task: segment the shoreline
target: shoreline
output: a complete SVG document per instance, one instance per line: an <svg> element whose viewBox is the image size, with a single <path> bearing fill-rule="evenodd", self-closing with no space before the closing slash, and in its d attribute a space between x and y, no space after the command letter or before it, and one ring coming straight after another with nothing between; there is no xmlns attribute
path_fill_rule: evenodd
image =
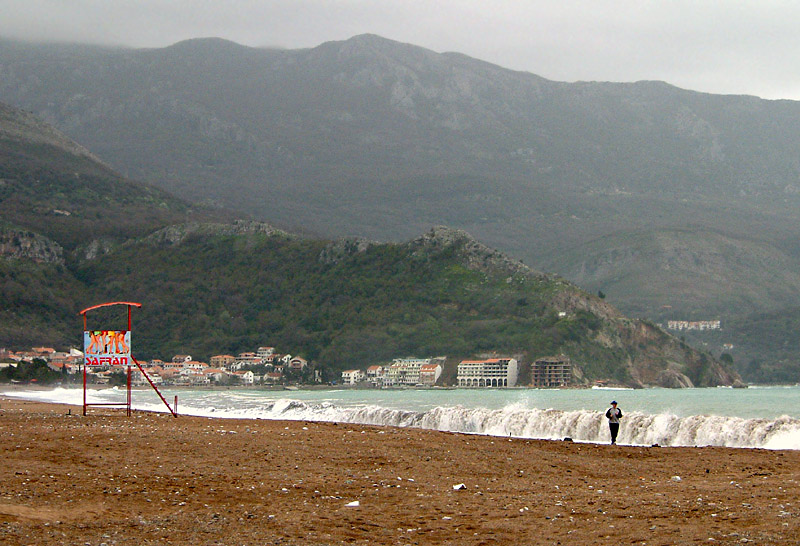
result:
<svg viewBox="0 0 800 546"><path fill-rule="evenodd" d="M274 391L260 402L261 398L246 397L242 405L229 402L237 395L215 394L230 391L254 393L251 389L227 388L223 390L193 388L194 393L184 399L179 389L165 391L169 409L154 397L142 399L135 394L131 410L167 414L177 405L178 415L220 419L299 421L396 427L525 440L569 441L581 444L608 444L608 428L600 412L594 410L596 399L587 406L584 401L554 409L547 405L516 407L513 400L502 399L500 404L474 405L474 397L462 407L457 399L435 400L435 404L422 404L416 410L405 404L394 399L385 405L368 397L363 408L346 394L323 395L324 404L320 404L317 395L295 397L292 391ZM735 414L698 413L676 416L666 409L677 400L671 396L651 407L657 413L648 413L646 409L629 412L619 442L630 447L723 447L742 450L759 449L800 451L797 432L800 421L776 410L767 416L743 416ZM0 398L82 406L80 386L53 387L17 385L0 389ZM102 386L90 392L109 391L105 394L89 398L89 414L104 406L125 411L124 388ZM700 403L706 409L730 406L729 397L724 397L716 404ZM757 401L774 395L765 390L761 395L742 407L758 407ZM694 393L693 398L705 400L706 394ZM153 392L145 386L140 392ZM793 392L784 402L796 397ZM343 389L332 389L341 394Z"/></svg>
<svg viewBox="0 0 800 546"><path fill-rule="evenodd" d="M4 398L0 406L0 429L5 440L0 446L0 543L7 544L267 544L585 544L794 543L800 542L800 505L795 492L800 479L800 452L763 449L617 446L471 435L419 429L313 422L205 418L134 411L130 418L121 410L95 409L84 417L71 406Z"/></svg>

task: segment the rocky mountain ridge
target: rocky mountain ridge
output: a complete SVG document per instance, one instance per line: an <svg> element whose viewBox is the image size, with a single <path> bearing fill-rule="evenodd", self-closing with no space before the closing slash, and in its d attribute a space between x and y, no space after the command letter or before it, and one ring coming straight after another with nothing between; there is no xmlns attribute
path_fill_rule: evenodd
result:
<svg viewBox="0 0 800 546"><path fill-rule="evenodd" d="M30 231L0 227L0 258L26 259L41 263L46 263L64 265L64 252L61 246L46 237Z"/></svg>
<svg viewBox="0 0 800 546"><path fill-rule="evenodd" d="M799 260L800 148L794 136L800 129L800 104L790 101L764 101L754 97L718 96L678 89L662 82L553 82L532 74L508 70L455 53L438 53L369 34L301 50L255 49L216 39L198 39L150 50L0 43L0 94L51 122L124 173L200 202L221 204L278 226L330 238L355 236L371 240L407 241L435 224L457 227L527 263L603 291L627 312L656 319L664 304L688 314L713 306L722 313L771 309L774 301L800 305L800 293L791 279L773 291L753 268L732 279L737 264L765 262L760 256L783 252L788 269ZM660 278L671 257L647 248L647 237L679 228L703 238L710 231L730 240L750 240L739 252L719 256L720 267L708 272L670 270L674 279L667 292L651 280ZM581 259L586 244L601 256L603 268ZM616 248L635 261L636 276L625 271L631 261L608 259ZM766 260L767 275L783 279L777 265ZM685 291L696 283L732 289ZM618 233L639 233L620 248ZM745 284L751 294L741 299L736 292ZM693 251L687 258L707 259Z"/></svg>
<svg viewBox="0 0 800 546"><path fill-rule="evenodd" d="M465 231L439 226L405 243L380 243L361 240L332 241L294 235L264 223L246 220L225 220L225 213L195 212L184 203L160 191L124 179L50 129L37 134L37 123L6 109L13 122L28 127L24 140L0 134L0 177L5 181L0 194L0 329L0 345L16 349L37 345L66 346L74 344L77 311L99 301L141 301L137 343L143 358L186 352L207 355L240 350L266 341L290 347L320 364L333 378L344 366L363 365L411 353L467 356L501 350L531 358L552 353L570 354L582 381L603 378L634 386L658 384L659 378L648 370L673 369L698 385L728 384L731 379L724 365L690 349L681 354L669 348L677 341L665 335L633 340L640 323L626 318L609 304L560 279L539 273L478 241ZM115 231L98 229L114 218Z"/></svg>

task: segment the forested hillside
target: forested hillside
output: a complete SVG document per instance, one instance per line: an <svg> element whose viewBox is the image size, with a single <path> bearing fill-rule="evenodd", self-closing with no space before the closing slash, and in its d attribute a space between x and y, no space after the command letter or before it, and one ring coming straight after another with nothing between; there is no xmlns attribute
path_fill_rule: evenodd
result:
<svg viewBox="0 0 800 546"><path fill-rule="evenodd" d="M163 190L125 179L84 148L32 115L0 103L0 303L0 346L26 348L44 343L64 347L75 344L76 316L82 305L96 297L93 288L75 278L73 269L76 263L103 253L133 237L146 235L156 229L177 222L231 218L228 213L199 206L177 199Z"/></svg>
<svg viewBox="0 0 800 546"><path fill-rule="evenodd" d="M583 380L604 379L634 386L691 382L697 385L731 384L737 376L708 355L696 352L652 325L625 318L614 308L558 278L542 274L483 245L464 232L440 226L407 243L374 243L361 239L328 240L296 236L259 222L231 220L224 211L197 208L154 188L122 178L81 147L29 115L4 106L0 137L2 153L0 208L0 345L15 350L46 344L63 348L79 344L82 325L78 310L106 301L137 301L143 304L136 317L136 355L143 359L189 353L203 359L217 353L236 353L266 344L279 346L310 359L331 378L343 370L410 355L443 355L462 359L484 353L519 354L525 359L563 353L572 357Z"/></svg>
<svg viewBox="0 0 800 546"><path fill-rule="evenodd" d="M206 358L214 354L236 352L266 344L293 349L321 366L332 378L345 368L362 368L407 355L466 357L482 354L522 354L525 361L548 355L568 354L587 380L604 379L628 385L669 384L677 373L687 376L696 385L730 384L736 377L707 355L701 355L653 326L625 318L611 307L562 280L537 273L470 238L466 233L441 227L407 243L371 243L361 240L326 241L300 238L250 225L249 229L232 234L227 226L205 226L176 231L176 227L126 245L103 257L81 264L75 273L96 295L145 303L137 315L137 345L144 359L186 353Z"/></svg>

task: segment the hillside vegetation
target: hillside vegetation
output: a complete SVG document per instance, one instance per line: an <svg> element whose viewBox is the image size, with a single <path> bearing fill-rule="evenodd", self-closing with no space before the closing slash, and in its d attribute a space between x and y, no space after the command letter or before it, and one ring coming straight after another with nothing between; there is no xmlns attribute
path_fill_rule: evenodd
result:
<svg viewBox="0 0 800 546"><path fill-rule="evenodd" d="M603 291L612 302L625 301L625 309L637 316L649 316L658 321L679 320L723 319L726 323L755 309L774 311L783 308L800 294L800 261L776 245L750 237L737 237L714 230L678 229L662 229L617 233L564 252L548 263L548 270L563 271L567 278L589 291ZM648 284L649 290L628 294L629 287Z"/></svg>
<svg viewBox="0 0 800 546"><path fill-rule="evenodd" d="M485 247L463 232L440 227L408 243L371 244L360 240L324 241L259 230L231 235L223 225L219 234L202 225L204 232L186 231L180 238L156 236L129 244L77 268L77 277L101 294L146 303L137 315L137 347L145 358L188 352L203 358L219 353L234 352L266 344L299 350L304 357L324 365L329 373L388 361L399 356L416 355L465 357L487 353L524 354L525 360L562 353L572 357L587 379L607 379L627 385L662 384L674 377L665 370L686 375L694 385L728 384L737 377L710 358L699 354L654 327L623 318L616 310L561 280L544 276Z"/></svg>
<svg viewBox="0 0 800 546"><path fill-rule="evenodd" d="M227 217L222 210L211 210L177 199L165 191L145 184L136 183L121 176L85 149L33 116L0 103L0 216L7 226L34 230L67 250L73 250L94 240L109 243L143 235L169 223L191 219L209 219Z"/></svg>
<svg viewBox="0 0 800 546"><path fill-rule="evenodd" d="M796 307L767 313L755 313L732 320L726 329L725 341L733 340L734 346L729 352L741 373L747 381L761 383L797 384L800 379L800 360L797 355L800 354L800 308Z"/></svg>
<svg viewBox="0 0 800 546"><path fill-rule="evenodd" d="M226 212L193 205L175 198L163 190L125 179L84 148L32 115L0 103L0 302L0 346L27 348L44 343L64 347L75 344L76 315L85 302L92 300L94 289L75 278L73 268L80 261L103 253L133 237L142 236L169 224L190 219L205 220L230 218Z"/></svg>
<svg viewBox="0 0 800 546"><path fill-rule="evenodd" d="M80 341L81 321L78 310L105 301L140 301L144 306L135 313L135 354L142 359L189 353L203 359L217 353L236 353L269 343L313 360L332 379L344 368L358 367L410 355L462 358L488 353L521 354L524 360L563 353L572 357L584 380L602 379L629 385L729 385L737 379L735 372L646 323L625 318L616 309L559 278L542 274L480 243L462 231L440 226L406 243L374 243L361 239L327 240L297 236L251 220L227 221L227 213L195 208L159 190L125 180L69 140L14 109L4 109L10 127L25 124L24 137L5 130L3 180L15 189L0 195L0 283L0 345L19 350L35 345L70 346ZM217 222L185 221L200 218Z"/></svg>

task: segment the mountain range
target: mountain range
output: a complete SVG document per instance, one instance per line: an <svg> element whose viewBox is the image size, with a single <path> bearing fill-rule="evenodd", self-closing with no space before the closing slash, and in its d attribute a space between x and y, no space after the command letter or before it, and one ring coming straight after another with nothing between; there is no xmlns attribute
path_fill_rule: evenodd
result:
<svg viewBox="0 0 800 546"><path fill-rule="evenodd" d="M448 355L450 376L459 358L494 353L518 355L526 364L539 356L565 354L573 360L579 383L602 380L625 385L698 386L731 385L740 379L732 367L690 347L651 324L626 318L609 304L556 277L540 273L476 241L463 231L439 226L406 243L378 243L360 239L325 240L289 233L260 222L229 218L227 211L196 207L148 185L132 182L115 173L87 151L29 114L0 105L0 182L0 346L16 349L42 344L66 347L80 339L78 309L104 301L139 301L144 305L136 314L136 356L143 360L190 352L204 359L219 353L237 353L268 343L289 349L311 360L327 379L336 379L343 368L367 366L409 354ZM127 329L124 316L113 317L106 307L100 321L86 326Z"/></svg>
<svg viewBox="0 0 800 546"><path fill-rule="evenodd" d="M438 224L459 228L537 269L557 273L592 292L601 292L625 313L654 320L721 318L726 325L747 325L751 315L769 313L778 318L800 305L800 141L800 103L692 92L662 83L553 82L530 73L512 71L456 53L439 53L369 34L301 50L257 49L218 39L195 39L157 50L0 41L0 98L46 120L126 176L169 191L196 204L218 205L296 232L328 237L359 236L382 241L405 241ZM748 359L769 349L755 344L746 352ZM729 328L729 343L743 331Z"/></svg>

